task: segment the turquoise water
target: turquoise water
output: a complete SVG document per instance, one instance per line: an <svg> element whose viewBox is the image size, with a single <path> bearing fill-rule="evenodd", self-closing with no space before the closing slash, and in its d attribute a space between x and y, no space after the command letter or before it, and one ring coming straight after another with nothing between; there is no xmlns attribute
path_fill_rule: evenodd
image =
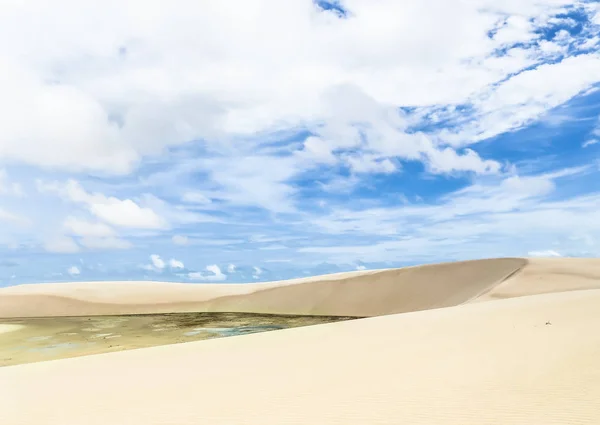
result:
<svg viewBox="0 0 600 425"><path fill-rule="evenodd" d="M284 326L268 325L264 325L260 326L244 326L236 327L214 328L203 327L201 328L196 328L183 334L186 336L192 336L197 335L203 333L208 333L215 334L221 337L233 336L267 331L284 329Z"/></svg>

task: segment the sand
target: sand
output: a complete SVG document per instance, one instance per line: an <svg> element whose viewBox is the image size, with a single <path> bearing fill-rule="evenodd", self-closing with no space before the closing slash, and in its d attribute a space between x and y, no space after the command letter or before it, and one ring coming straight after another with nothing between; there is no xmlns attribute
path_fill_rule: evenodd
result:
<svg viewBox="0 0 600 425"><path fill-rule="evenodd" d="M16 331L22 328L22 326L13 324L0 324L0 334L5 333Z"/></svg>
<svg viewBox="0 0 600 425"><path fill-rule="evenodd" d="M537 258L528 260L527 265L501 284L492 287L490 291L478 297L475 302L530 295L585 289L600 289L600 259L570 258Z"/></svg>
<svg viewBox="0 0 600 425"><path fill-rule="evenodd" d="M525 266L526 259L494 259L440 264L375 271L355 272L277 282L252 284L184 284L153 282L101 282L22 285L0 289L0 317L12 317L94 315L201 311L220 312L245 312L279 314L355 316L373 316L451 306L463 303L490 289Z"/></svg>
<svg viewBox="0 0 600 425"><path fill-rule="evenodd" d="M426 311L215 340L0 368L0 398L5 405L0 411L2 425L102 425L112 423L126 425L257 424L434 424L439 425L530 424L599 424L600 418L600 290L592 290L540 295Z"/></svg>
<svg viewBox="0 0 600 425"><path fill-rule="evenodd" d="M213 340L186 343L0 368L0 425L102 425L110 423L127 425L250 424L395 424L478 425L488 424L531 425L579 425L600 423L600 288L600 266L600 260L543 259L539 260L507 259L425 266L301 281L254 286L243 293L226 286L214 297L211 286L194 295L205 308L235 307L265 309L293 308L315 311L341 311L343 307L385 316ZM67 289L49 289L47 294L34 287L0 290L0 306L6 313L6 301L18 302L10 311L27 310L26 297L36 296L48 303L47 311L56 311L55 297L67 305L84 303L86 308L168 307L151 297L141 298L145 284L129 286L127 299L113 300L109 294L99 303L96 288L73 297ZM175 289L168 301L178 308L180 294ZM403 311L420 310L398 314L387 314L397 308ZM153 290L167 294L162 283Z"/></svg>

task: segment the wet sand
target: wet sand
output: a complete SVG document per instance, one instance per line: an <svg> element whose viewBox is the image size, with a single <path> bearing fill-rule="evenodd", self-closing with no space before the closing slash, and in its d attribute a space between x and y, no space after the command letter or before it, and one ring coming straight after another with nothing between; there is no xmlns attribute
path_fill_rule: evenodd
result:
<svg viewBox="0 0 600 425"><path fill-rule="evenodd" d="M353 319L348 317L269 315L234 313L177 313L171 314L71 317L0 319L0 366L6 366L52 360L170 344L241 335Z"/></svg>

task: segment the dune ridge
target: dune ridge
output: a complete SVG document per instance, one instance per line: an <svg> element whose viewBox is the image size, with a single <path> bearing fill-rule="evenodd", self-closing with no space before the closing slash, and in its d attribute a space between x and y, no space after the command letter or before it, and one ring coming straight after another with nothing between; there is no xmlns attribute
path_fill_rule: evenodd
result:
<svg viewBox="0 0 600 425"><path fill-rule="evenodd" d="M151 282L98 282L22 285L0 289L0 317L26 317L39 316L155 313L195 311L354 316L365 317L444 307L461 304L490 289L527 265L527 259L505 258L467 261L381 270L344 273L285 281L250 284L186 284Z"/></svg>

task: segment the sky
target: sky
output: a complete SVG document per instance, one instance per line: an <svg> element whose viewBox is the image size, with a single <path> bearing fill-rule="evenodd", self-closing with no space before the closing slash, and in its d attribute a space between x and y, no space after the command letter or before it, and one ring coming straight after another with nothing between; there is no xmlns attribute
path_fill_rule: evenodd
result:
<svg viewBox="0 0 600 425"><path fill-rule="evenodd" d="M34 282L113 280L153 280L198 283L267 281L327 273L491 257L598 257L600 248L600 2L579 0L305 0L157 1L8 0L0 4L0 286Z"/></svg>

